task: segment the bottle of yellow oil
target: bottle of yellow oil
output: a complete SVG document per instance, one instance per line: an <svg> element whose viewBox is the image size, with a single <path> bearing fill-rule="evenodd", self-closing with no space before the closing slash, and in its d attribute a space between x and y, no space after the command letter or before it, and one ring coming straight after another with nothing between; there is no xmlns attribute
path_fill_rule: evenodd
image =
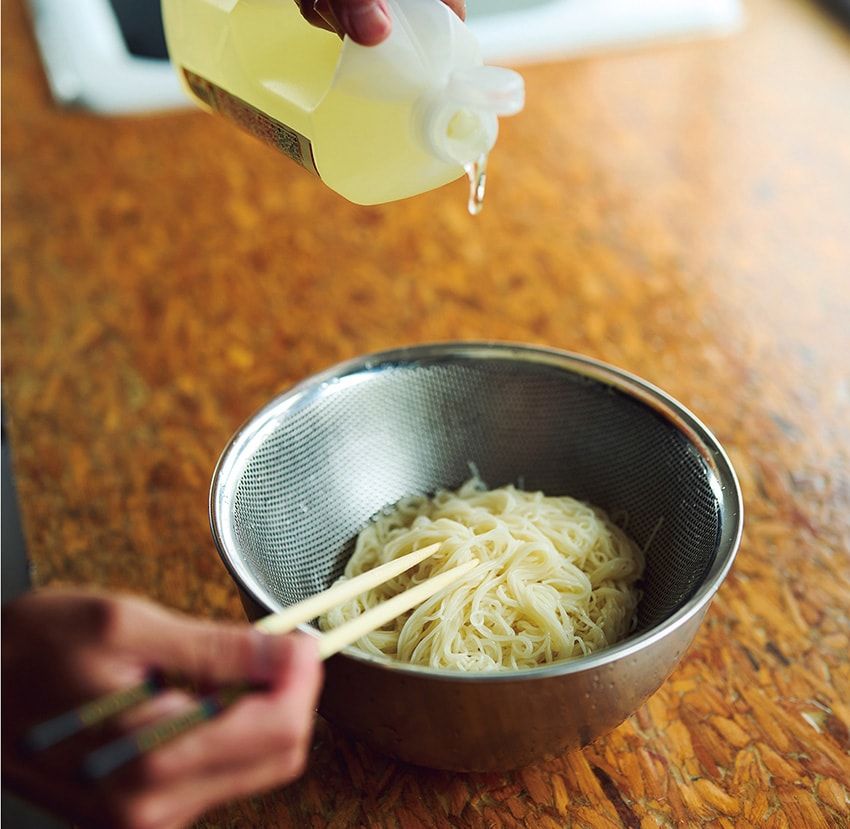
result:
<svg viewBox="0 0 850 829"><path fill-rule="evenodd" d="M465 24L439 0L387 0L393 29L386 41L368 48L310 25L301 16L293 0L161 0L170 56L190 95L204 108L224 115L284 153L349 200L361 204L382 203L425 192L460 177L465 169L471 180L470 210L477 213L483 197L485 162L498 134L498 116L519 113L524 103L523 78L511 70L483 65L477 41Z"/></svg>

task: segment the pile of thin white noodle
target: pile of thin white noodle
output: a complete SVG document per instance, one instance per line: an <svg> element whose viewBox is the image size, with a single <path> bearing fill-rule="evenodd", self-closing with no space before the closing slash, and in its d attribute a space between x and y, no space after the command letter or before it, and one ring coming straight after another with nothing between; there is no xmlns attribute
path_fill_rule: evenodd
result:
<svg viewBox="0 0 850 829"><path fill-rule="evenodd" d="M510 486L488 491L475 477L455 492L441 490L433 498L409 497L377 518L358 535L355 550L340 580L350 578L383 563L436 542L443 544L436 554L400 576L330 611L319 620L322 630L332 629L401 591L468 560L478 558L481 563L461 579L389 625L362 638L356 645L367 653L386 656L411 663L470 672L526 668L587 654L617 642L634 628L640 592L635 586L645 567L641 550L603 511L568 497L549 497L540 492L525 492Z"/></svg>

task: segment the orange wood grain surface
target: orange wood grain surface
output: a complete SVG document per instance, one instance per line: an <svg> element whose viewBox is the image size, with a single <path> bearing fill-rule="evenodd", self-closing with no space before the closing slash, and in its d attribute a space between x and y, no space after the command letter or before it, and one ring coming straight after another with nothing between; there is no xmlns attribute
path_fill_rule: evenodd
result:
<svg viewBox="0 0 850 829"><path fill-rule="evenodd" d="M526 113L506 121L492 161L488 203L479 219L466 215L464 183L401 203L364 209L346 203L292 164L226 124L197 112L109 120L56 109L49 98L20 0L3 0L3 391L27 538L37 584L85 583L138 592L194 614L239 619L242 608L210 541L205 504L212 465L235 427L271 396L312 372L363 352L430 340L481 338L519 340L565 348L606 360L655 382L696 412L726 445L741 479L748 516L740 555L692 648L662 689L617 730L584 751L502 775L456 775L413 768L386 760L320 723L308 773L292 787L219 809L201 822L205 827L642 827L838 827L850 825L850 84L850 37L816 5L752 0L747 29L736 37L528 68Z"/></svg>

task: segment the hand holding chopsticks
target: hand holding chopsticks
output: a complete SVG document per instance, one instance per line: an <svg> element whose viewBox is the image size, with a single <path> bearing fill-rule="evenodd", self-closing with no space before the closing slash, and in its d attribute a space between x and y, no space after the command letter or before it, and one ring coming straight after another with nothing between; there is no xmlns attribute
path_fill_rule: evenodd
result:
<svg viewBox="0 0 850 829"><path fill-rule="evenodd" d="M250 690L249 686L243 685L224 689L201 699L191 708L174 717L146 727L113 741L90 753L83 761L83 774L90 779L101 779L127 763L214 717L237 698ZM267 617L256 624L257 630L278 634L288 632L339 604L393 578L436 552L439 546L435 544L392 561L333 587L277 614ZM470 571L478 562L473 560L436 576L399 594L339 627L319 636L319 656L325 659L430 597ZM112 716L159 693L162 686L158 678L152 676L138 686L110 695L36 726L24 738L31 751L40 751L95 723Z"/></svg>
<svg viewBox="0 0 850 829"><path fill-rule="evenodd" d="M322 675L315 641L309 636L266 636L245 625L193 619L136 597L75 589L51 588L33 591L2 606L2 752L4 788L59 813L67 822L97 829L148 829L187 826L211 807L231 799L286 784L301 775L309 751ZM198 701L188 687L226 689L245 681L255 684L237 703L202 725L194 733L160 746L96 785L81 779L81 758L113 736L135 732L149 723L194 709ZM81 710L86 723L95 723L107 711L110 719L46 750L25 753L21 748L28 724L40 721L46 711L59 711L107 689L134 689L153 665L182 684L146 688L131 708L132 695L121 691Z"/></svg>

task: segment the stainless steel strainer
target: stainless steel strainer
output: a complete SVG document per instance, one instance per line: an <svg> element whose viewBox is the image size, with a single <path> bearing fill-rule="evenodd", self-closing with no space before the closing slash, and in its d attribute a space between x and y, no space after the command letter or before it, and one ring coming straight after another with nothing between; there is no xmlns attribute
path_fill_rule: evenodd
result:
<svg viewBox="0 0 850 829"><path fill-rule="evenodd" d="M577 497L607 509L648 552L637 631L628 640L589 657L518 672L469 675L397 664L348 649L328 663L321 713L376 747L403 760L440 768L479 770L519 766L543 754L583 745L618 724L661 684L693 637L711 599L732 564L742 529L742 500L732 467L715 438L693 415L657 389L631 375L589 359L553 350L505 344L460 343L422 346L378 354L339 365L296 386L254 415L235 435L221 457L211 488L211 525L219 552L238 585L252 620L323 590L341 573L357 534L379 511L408 495L457 486L469 477L472 465L491 488L513 482L524 488Z"/></svg>

